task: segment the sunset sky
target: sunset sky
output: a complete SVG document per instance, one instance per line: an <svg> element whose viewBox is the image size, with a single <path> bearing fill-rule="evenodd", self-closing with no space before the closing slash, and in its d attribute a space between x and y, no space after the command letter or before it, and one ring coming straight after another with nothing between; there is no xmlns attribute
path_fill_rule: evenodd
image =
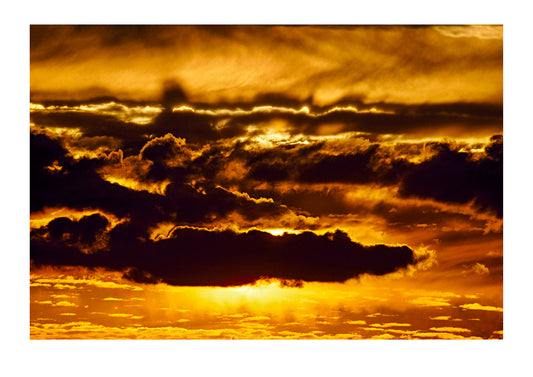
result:
<svg viewBox="0 0 533 377"><path fill-rule="evenodd" d="M31 339L503 339L503 26L60 26L33 25L30 30L30 333Z"/></svg>

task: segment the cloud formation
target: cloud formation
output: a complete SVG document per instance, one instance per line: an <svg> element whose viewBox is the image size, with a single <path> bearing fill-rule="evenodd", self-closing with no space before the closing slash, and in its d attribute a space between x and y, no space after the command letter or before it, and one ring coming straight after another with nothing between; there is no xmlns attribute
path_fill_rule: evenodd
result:
<svg viewBox="0 0 533 377"><path fill-rule="evenodd" d="M71 336L143 337L348 338L487 338L502 335L503 227L503 47L501 26L114 26L110 25L58 26L35 25L30 28L30 244L32 337ZM140 336L134 329L140 326L148 330Z"/></svg>
<svg viewBox="0 0 533 377"><path fill-rule="evenodd" d="M68 98L87 99L91 97L112 95L121 99L158 100L165 81L180 80L193 101L211 103L252 101L272 93L283 93L302 102L309 98L317 105L328 105L346 98L359 99L368 103L384 102L395 103L437 103L458 101L502 103L503 38L500 26L461 26L416 27L402 26L389 27L355 26L342 27L312 26L114 26L107 25L66 26L33 25L30 30L31 48L31 95L33 99Z"/></svg>
<svg viewBox="0 0 533 377"><path fill-rule="evenodd" d="M164 195L132 190L126 187L107 182L96 172L107 163L107 158L74 160L57 142L42 134L31 136L31 177L32 181L31 204L33 212L52 206L67 206L73 208L99 208L129 221L113 228L105 237L106 241L96 248L95 244L109 224L105 217L95 214L74 221L63 216L32 232L31 257L34 264L71 265L117 269L126 271L124 276L139 282L161 281L179 285L235 285L251 283L262 277L273 277L287 280L326 281L343 281L364 273L382 275L416 263L412 250L407 247L392 247L381 245L366 247L352 241L342 232L320 236L310 232L276 237L256 230L240 234L229 231L212 231L181 228L174 230L169 238L157 242L147 241L149 228L158 222L193 223L236 212L249 221L272 217L283 218L294 212L270 199L258 199L205 182L201 190L189 185L186 178L192 154L183 141L170 134L147 143L138 155L137 161L150 161L149 167L140 178L148 181L166 178L172 179ZM59 172L45 167L55 161L63 167ZM299 221L306 221L304 215Z"/></svg>
<svg viewBox="0 0 533 377"><path fill-rule="evenodd" d="M474 200L479 207L494 209L499 217L503 217L503 140L501 135L496 135L491 138L491 142L486 148L486 157L476 161L472 160L470 154L452 150L449 145L443 144L437 146L439 153L433 158L413 167L402 182L400 188L400 194L407 196L414 195L422 197L430 197L439 200L464 203Z"/></svg>
<svg viewBox="0 0 533 377"><path fill-rule="evenodd" d="M254 231L239 234L229 231L213 232L204 230L180 229L173 231L171 237L157 242L137 240L131 225L120 225L111 232L108 251L87 255L59 239L66 238L69 230L56 227L59 220L55 220L44 229L50 234L50 241L33 238L31 246L31 259L37 264L70 265L89 267L104 267L125 271L124 277L142 283L154 283L160 281L174 285L201 285L232 286L252 283L262 278L277 278L290 281L342 282L365 273L383 275L417 263L412 251L408 246L394 247L379 245L366 247L351 241L347 235L340 231L319 236L311 232L293 235L274 236L266 232Z"/></svg>

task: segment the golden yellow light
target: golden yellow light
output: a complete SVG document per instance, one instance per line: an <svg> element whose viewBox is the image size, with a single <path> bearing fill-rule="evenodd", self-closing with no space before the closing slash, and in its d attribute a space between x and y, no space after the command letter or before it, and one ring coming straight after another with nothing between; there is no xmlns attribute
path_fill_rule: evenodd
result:
<svg viewBox="0 0 533 377"><path fill-rule="evenodd" d="M137 191L146 191L153 194L165 195L166 187L170 184L170 180L165 180L161 182L148 183L139 181L132 178L124 177L117 177L112 175L102 174L102 178L107 181L111 183L120 185L127 188Z"/></svg>
<svg viewBox="0 0 533 377"><path fill-rule="evenodd" d="M296 234L301 233L301 231L293 230L294 229L280 228L275 228L271 229L261 229L261 230L269 233L275 236L280 236L286 233L292 234Z"/></svg>
<svg viewBox="0 0 533 377"><path fill-rule="evenodd" d="M126 219L119 219L112 214L99 209L93 209L89 208L80 210L64 207L45 207L43 210L30 213L30 229L36 229L45 226L51 221L59 217L66 217L74 221L78 221L83 217L95 214L99 214L107 219L110 223L111 228L128 220Z"/></svg>

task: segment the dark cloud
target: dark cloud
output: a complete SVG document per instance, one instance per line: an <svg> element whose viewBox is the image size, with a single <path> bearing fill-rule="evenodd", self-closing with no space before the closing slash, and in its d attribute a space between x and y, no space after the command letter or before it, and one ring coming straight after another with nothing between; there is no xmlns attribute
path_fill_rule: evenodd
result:
<svg viewBox="0 0 533 377"><path fill-rule="evenodd" d="M66 206L79 209L88 208L103 208L121 217L126 216L132 211L132 203L135 203L135 208L139 207L146 210L144 203L148 202L155 204L152 196L139 192L134 192L121 186L107 182L100 177L96 170L106 163L103 159L88 159L84 158L76 160L69 156L67 151L60 146L59 142L53 140L42 134L31 134L30 139L30 208L32 212L41 210L45 207ZM61 171L50 171L45 167L49 165L56 160L61 167Z"/></svg>
<svg viewBox="0 0 533 377"><path fill-rule="evenodd" d="M266 188L258 189L251 186L244 189L252 195L262 197L268 196L274 199L276 202L283 203L291 208L308 213L312 216L326 216L332 214L340 214L344 215L356 212L361 213L363 209L347 203L345 199L346 192L338 187L322 187L318 188L308 187L292 187L284 189L283 191L276 189L275 183Z"/></svg>
<svg viewBox="0 0 533 377"><path fill-rule="evenodd" d="M262 277L294 281L342 281L367 273L381 275L417 263L411 248L380 245L365 247L352 241L341 231L320 236L310 232L276 237L258 230L239 234L228 231L213 232L179 228L174 230L169 239L149 241L149 229L161 222L189 225L221 220L233 213L238 213L247 221L278 218L290 213L344 214L356 212L378 214L395 226L407 226L411 222L438 223L443 215L431 208L395 211L391 206L382 203L370 208L345 205L344 192L327 189L320 191L295 189L281 193L265 188L247 191L257 197L265 196L276 200L257 200L219 186L219 178L228 161L240 161L249 170L233 183L238 187L246 187L255 181L273 185L281 181L303 184L332 183L399 185L401 195L428 198L446 202L465 203L473 200L482 210L495 210L501 217L503 184L503 140L501 135L495 135L483 153L475 155L450 142L426 143L423 147L433 155L420 163L409 162L397 154L398 150L415 155L421 146L400 146L395 150L375 142L354 142L351 148L332 154L332 146L325 142L297 145L284 145L263 149L248 148L249 142L198 144L190 144L175 134L169 133L152 135L128 161L149 162L149 169L135 177L145 184L155 183L164 179L169 181L165 195L133 190L104 180L98 172L104 167L127 161L119 153L92 159L86 158L74 159L59 141L39 133L30 135L30 207L32 212L48 207L63 206L78 209L92 208L99 209L130 220L106 233L105 242L87 252L103 235L108 223L104 217L95 215L75 221L65 218L56 219L32 234L30 253L34 263L108 268L123 271L126 278L145 283L161 281L176 285L237 285L250 283ZM104 123L92 129L91 138L115 125ZM184 121L187 117L176 117L167 111L169 119ZM89 129L91 122L85 121L82 128Z"/></svg>
<svg viewBox="0 0 533 377"><path fill-rule="evenodd" d="M299 235L287 235L275 237L263 232L250 232L241 234L180 229L174 231L171 239L155 242L147 241L149 227L161 221L173 221L185 223L199 222L236 211L249 220L285 215L290 210L271 201L256 201L230 192L207 182L202 193L178 180L171 167L167 173L173 180L164 196L135 191L104 181L95 171L107 161L100 159L72 159L59 143L42 134L31 134L31 207L33 211L46 207L65 206L72 208L98 208L131 220L109 231L104 249L93 247L93 251L101 251L88 255L87 250L103 233L109 222L105 218L97 214L74 221L67 218L54 219L46 227L33 231L30 250L32 261L37 264L76 265L91 267L104 267L124 271L125 277L141 282L161 281L179 285L238 285L252 282L261 277L272 277L293 281L341 281L366 273L382 275L416 262L409 247L389 247L382 245L365 247L353 242L342 232L320 236L309 232ZM141 157L161 164L183 153L184 144L170 135L146 145ZM55 161L63 167L59 172L44 168ZM316 150L308 148L303 154Z"/></svg>
<svg viewBox="0 0 533 377"><path fill-rule="evenodd" d="M304 134L309 135L337 134L345 132L364 132L372 134L389 134L422 133L457 136L463 134L470 135L478 131L493 133L501 131L503 116L503 106L487 104L454 103L435 105L402 105L378 104L376 108L382 108L393 113L358 113L346 110L339 110L327 113L330 108L311 107L311 114L301 113L296 114L278 111L228 115L220 113L209 114L186 111L172 112L172 105L188 104L187 97L179 85L171 82L164 92L161 100L165 108L150 124L143 125L122 121L112 116L93 113L69 112L55 112L34 110L30 117L31 121L40 126L53 127L79 128L84 136L105 136L118 138L126 155L138 153L140 148L152 137L161 137L168 133L186 139L188 143L211 143L217 140L242 136L250 134L248 126L255 126L254 134L261 134L268 130L270 122L282 120L291 126L286 130L294 135ZM259 97L263 102L253 104L269 106L280 104L297 110L301 105L295 106L296 100L273 95ZM251 111L252 103L244 104L242 109ZM362 105L361 109L370 109L373 105ZM200 109L218 109L212 105ZM229 109L236 109L234 104ZM193 108L198 105L190 104Z"/></svg>
<svg viewBox="0 0 533 377"><path fill-rule="evenodd" d="M137 154L142 147L148 140L147 133L149 130L144 127L134 123L121 121L112 116L92 113L66 112L42 112L36 111L31 113L30 120L39 126L43 126L49 128L62 128L79 129L84 137L111 137L117 141L120 147L126 155L133 154Z"/></svg>
<svg viewBox="0 0 533 377"><path fill-rule="evenodd" d="M40 170L56 161L62 164L67 160L66 156L68 152L56 141L43 134L32 134L30 136L30 174L36 178L39 177Z"/></svg>
<svg viewBox="0 0 533 377"><path fill-rule="evenodd" d="M159 136L168 133L172 133L178 137L184 138L189 142L194 143L209 142L220 138L219 132L213 127L213 122L217 119L207 115L201 115L190 112L178 112L164 111L155 119L153 125L148 127L146 131Z"/></svg>
<svg viewBox="0 0 533 377"><path fill-rule="evenodd" d="M102 232L106 228L109 223L106 218L98 214L94 214L89 216L85 216L76 222L64 217L57 218L51 221L47 226L50 236L54 240L64 239L66 235L68 235L68 239L88 244L94 242L97 234Z"/></svg>
<svg viewBox="0 0 533 377"><path fill-rule="evenodd" d="M439 132L470 133L481 131L496 132L500 130L503 118L501 106L489 105L480 105L476 106L461 103L436 106L388 106L395 113L375 113L355 112L347 110L338 110L313 117L304 113L293 114L289 113L255 113L235 116L226 126L230 128L241 129L246 125L265 124L274 119L282 119L291 125L290 133L295 134L321 135L325 126L333 124L338 125L334 133L351 132L366 132L382 134L396 134L430 132L434 134ZM316 112L322 112L316 108ZM372 107L367 105L366 109Z"/></svg>
<svg viewBox="0 0 533 377"><path fill-rule="evenodd" d="M313 160L303 163L298 173L299 179L304 182L339 182L368 183L372 182L391 183L395 181L387 178L392 175L389 171L393 171L398 175L402 173L402 169L407 163L398 162L393 166L386 167L387 172L376 169L378 167L379 157L378 153L379 145L373 144L369 148L358 153L345 154L336 156L321 154L317 155Z"/></svg>
<svg viewBox="0 0 533 377"><path fill-rule="evenodd" d="M320 236L310 232L294 235L273 236L268 233L255 231L239 234L229 231L217 232L189 229L176 229L171 238L155 242L138 240L136 232L127 225L119 225L111 234L108 251L89 255L78 253L72 248L56 242L52 244L41 240L31 240L31 259L35 264L79 265L89 267L103 267L125 271L124 277L143 283L159 281L174 285L204 285L231 286L251 283L261 278L278 278L290 281L308 281L341 282L365 273L383 275L417 263L412 251L408 246L394 247L379 245L365 247L352 241L341 231Z"/></svg>
<svg viewBox="0 0 533 377"><path fill-rule="evenodd" d="M447 142L436 145L438 152L433 158L413 166L402 180L399 193L404 196L415 196L434 199L447 202L466 203L473 200L480 208L495 211L499 218L503 216L503 140L501 135L496 135L491 138L491 142L486 149L487 157L476 160L468 153L455 150Z"/></svg>
<svg viewBox="0 0 533 377"><path fill-rule="evenodd" d="M267 182L286 181L293 181L307 183L355 183L360 184L373 183L381 185L396 184L406 172L412 164L403 158L394 158L394 152L376 143L360 147L352 151L337 153L324 143L320 142L305 146L282 146L262 151L237 151L232 156L243 159L249 168L248 178ZM353 138L354 144L361 139Z"/></svg>
<svg viewBox="0 0 533 377"><path fill-rule="evenodd" d="M472 226L484 227L485 222L481 220L475 221L469 214L460 214L453 211L447 211L435 206L425 204L421 204L416 206L402 206L395 203L380 202L373 207L369 211L374 214L385 219L387 223L396 229L405 228L413 229L421 225L431 228L440 227L444 224L463 222Z"/></svg>
<svg viewBox="0 0 533 377"><path fill-rule="evenodd" d="M242 151L234 155L246 161L249 171L247 178L254 180L267 182L330 183L374 184L379 186L400 185L399 194L404 197L430 198L439 201L464 204L473 201L479 209L493 211L501 218L503 211L503 140L501 135L494 135L485 147L485 153L475 153L461 149L462 145L446 142L433 142L407 146L397 145L393 148L374 143L353 152L333 154L318 144L311 147L275 148L264 151ZM270 195L284 203L298 206L303 205L320 210L319 205L305 203L325 199L324 195L330 199L334 209L337 195L330 189L323 193L310 192L306 194L305 189L292 195L290 191L281 194L272 189ZM398 157L398 152L415 156L419 155L424 151L432 156L419 163L410 162L403 157ZM249 184L251 192L266 195L268 190L256 190Z"/></svg>
<svg viewBox="0 0 533 377"><path fill-rule="evenodd" d="M122 195L115 203L126 204L138 197L157 208L166 208L160 211L148 210L148 213L160 212L153 218L162 219L172 213L179 213L182 221L200 222L211 216L223 216L237 209L248 219L256 219L265 215L278 216L289 210L274 203L257 203L222 189L216 185L236 185L255 197L269 197L294 209L314 213L328 211L328 206L311 203L327 203L334 206L329 210L346 213L355 209L344 206L338 195L328 190L317 197L315 192L287 192L282 195L274 191L255 189L252 182L342 183L385 185L400 185L400 195L428 198L455 203L466 203L474 200L479 209L494 211L502 217L503 167L502 161L503 143L501 135L495 135L486 147L486 152L475 158L471 152L460 151L462 146L445 142L420 144L399 144L389 148L377 142L361 142L365 138L355 138L351 151L333 153L332 147L324 142L295 145L284 145L263 149L247 148L249 142L239 142L229 145L214 143L196 153L200 147L168 133L159 137L154 137L139 149L138 160L151 162L147 171L136 178L149 184L166 180L170 181L164 197L135 192L103 180L96 172L98 168L114 161L102 159L83 159L75 161L66 157L66 150L43 135L35 136L35 149L32 143L32 166L43 157L38 167L32 168L32 198L37 198L47 193L56 198L54 203L79 202L98 207L104 205L124 215L125 210L113 205L107 198ZM237 179L225 180L224 175L231 161L244 163L247 171ZM413 163L400 156L418 156L423 150L434 155L421 163ZM42 169L54 161L65 167L59 174ZM77 190L88 195L72 198L68 190ZM128 212L137 210L130 203ZM192 180L198 183L194 186L189 184Z"/></svg>
<svg viewBox="0 0 533 377"><path fill-rule="evenodd" d="M175 137L170 133L162 137L153 139L144 145L140 152L139 157L142 159L152 161L147 175L147 179L162 180L171 175L175 177L178 173L181 177L178 181L183 181L183 175L187 173L187 168L191 161L191 152L185 145L185 140L180 138Z"/></svg>
<svg viewBox="0 0 533 377"><path fill-rule="evenodd" d="M70 248L77 249L84 253L90 253L99 252L106 247L107 239L106 229L110 223L105 217L98 214L93 215L85 216L78 221L65 217L56 218L49 223L44 227L32 230L31 235L31 239L46 243L53 245L58 245L59 249L66 248Z"/></svg>
<svg viewBox="0 0 533 377"><path fill-rule="evenodd" d="M108 162L105 158L97 159L82 158L75 161L59 143L42 134L32 135L30 141L30 207L32 212L41 210L45 207L64 206L77 209L92 208L99 208L112 213L119 217L129 217L147 227L161 221L175 221L181 223L195 223L222 217L236 211L249 220L255 220L261 217L275 217L291 212L288 208L270 201L258 201L233 193L218 186L212 182L206 182L200 190L186 183L187 174L195 172L181 166L163 166L162 160L165 155L162 151L168 152L167 159L183 152L183 148L172 135L147 145L146 154L158 162L145 178L149 184L152 176L159 178L167 178L171 181L166 189L166 195L151 194L144 191L135 191L117 184L113 184L103 179L97 171ZM62 169L57 172L45 168L57 160ZM159 151L154 156L150 152L153 147Z"/></svg>

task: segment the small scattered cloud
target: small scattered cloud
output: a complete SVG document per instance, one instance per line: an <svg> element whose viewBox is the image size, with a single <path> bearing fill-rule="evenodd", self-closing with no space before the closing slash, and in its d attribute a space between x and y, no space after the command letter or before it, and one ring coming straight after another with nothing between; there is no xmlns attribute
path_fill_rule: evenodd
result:
<svg viewBox="0 0 533 377"><path fill-rule="evenodd" d="M61 301L51 304L54 306L64 306L62 307L68 306L77 307L78 305L74 303L66 301Z"/></svg>
<svg viewBox="0 0 533 377"><path fill-rule="evenodd" d="M410 301L412 304L426 306L434 307L438 307L451 306L449 302L449 298L437 297L427 297L423 296L425 297L419 297L414 299Z"/></svg>
<svg viewBox="0 0 533 377"><path fill-rule="evenodd" d="M487 305L482 305L478 303L474 303L470 304L467 304L459 305L461 308L469 310L477 310L488 311L503 312L503 308Z"/></svg>
<svg viewBox="0 0 533 377"><path fill-rule="evenodd" d="M107 315L111 317L128 318L132 317L133 315L134 314L126 313L108 313Z"/></svg>
<svg viewBox="0 0 533 377"><path fill-rule="evenodd" d="M467 270L466 272L471 272L478 275L489 275L490 273L489 268L485 266L486 265L480 263L476 263Z"/></svg>
<svg viewBox="0 0 533 377"><path fill-rule="evenodd" d="M408 327L413 326L409 323L397 323L391 322L393 323L377 323L371 324L368 326L380 328L399 327Z"/></svg>
<svg viewBox="0 0 533 377"><path fill-rule="evenodd" d="M432 331L442 332L461 333L470 333L471 331L470 329L454 327L433 327L429 329Z"/></svg>
<svg viewBox="0 0 533 377"><path fill-rule="evenodd" d="M366 321L362 320L349 320L345 321L346 324L355 325L365 325L367 324Z"/></svg>

